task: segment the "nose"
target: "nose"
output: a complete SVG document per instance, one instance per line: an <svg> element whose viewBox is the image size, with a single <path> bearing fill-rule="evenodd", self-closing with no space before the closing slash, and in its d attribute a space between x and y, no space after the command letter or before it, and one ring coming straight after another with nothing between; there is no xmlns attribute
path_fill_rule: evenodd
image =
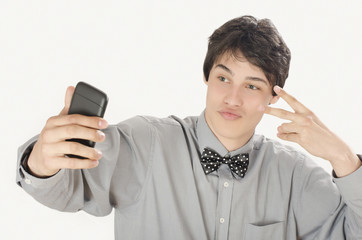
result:
<svg viewBox="0 0 362 240"><path fill-rule="evenodd" d="M225 97L224 102L228 105L232 107L238 107L242 106L243 103L241 91L238 90L240 89L236 87L231 87Z"/></svg>

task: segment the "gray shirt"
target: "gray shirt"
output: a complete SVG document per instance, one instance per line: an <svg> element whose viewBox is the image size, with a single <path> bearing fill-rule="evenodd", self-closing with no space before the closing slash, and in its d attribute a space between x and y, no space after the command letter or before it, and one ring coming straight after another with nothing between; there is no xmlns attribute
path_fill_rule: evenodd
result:
<svg viewBox="0 0 362 240"><path fill-rule="evenodd" d="M246 145L232 152L228 152L210 130L202 113L199 117L189 117L183 120L173 116L163 119L148 117L136 117L105 129L106 141L95 146L104 153L98 168L87 170L62 170L52 177L45 179L36 178L28 174L19 164L20 160L30 145L36 141L36 136L19 148L17 183L40 202L50 207L63 211L75 211L82 210L97 216L107 215L115 209L115 239L221 239L289 239L362 239L362 168L343 178L333 178L304 154L280 143L255 134ZM249 153L249 168L244 178L235 177L227 165L223 164L218 170L206 176L200 164L200 154L206 146L224 156L228 154Z"/></svg>

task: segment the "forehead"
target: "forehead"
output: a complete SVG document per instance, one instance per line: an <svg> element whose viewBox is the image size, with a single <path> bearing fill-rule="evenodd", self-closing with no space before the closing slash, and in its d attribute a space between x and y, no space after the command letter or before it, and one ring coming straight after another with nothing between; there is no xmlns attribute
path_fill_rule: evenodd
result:
<svg viewBox="0 0 362 240"><path fill-rule="evenodd" d="M213 65L213 69L214 69L219 66L222 65L226 67L231 70L231 72L235 75L248 75L248 77L253 77L263 79L269 84L270 84L262 69L259 67L249 62L245 56L240 52L236 53L230 51L220 55L215 61Z"/></svg>

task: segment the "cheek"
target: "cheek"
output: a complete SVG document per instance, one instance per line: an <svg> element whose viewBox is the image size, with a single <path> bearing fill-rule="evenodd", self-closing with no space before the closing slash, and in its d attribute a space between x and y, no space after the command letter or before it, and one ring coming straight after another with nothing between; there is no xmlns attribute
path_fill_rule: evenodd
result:
<svg viewBox="0 0 362 240"><path fill-rule="evenodd" d="M253 97L244 98L244 109L246 114L250 119L254 119L253 122L259 122L263 116L265 107L266 106L269 104L268 99L263 97L251 96Z"/></svg>
<svg viewBox="0 0 362 240"><path fill-rule="evenodd" d="M211 85L211 86L208 87L207 94L207 103L219 103L223 98L225 94L223 88L217 87Z"/></svg>
<svg viewBox="0 0 362 240"><path fill-rule="evenodd" d="M259 96L261 95L245 95L244 100L244 106L250 110L251 111L255 110L256 111L260 112L261 107L269 105L268 104L268 100L263 97Z"/></svg>

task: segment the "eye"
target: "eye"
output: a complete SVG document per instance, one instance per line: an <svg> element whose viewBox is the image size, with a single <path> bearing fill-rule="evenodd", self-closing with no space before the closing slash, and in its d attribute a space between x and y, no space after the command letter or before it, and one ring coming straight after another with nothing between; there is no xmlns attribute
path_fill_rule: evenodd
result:
<svg viewBox="0 0 362 240"><path fill-rule="evenodd" d="M259 88L251 84L247 85L247 89L248 88L252 90L258 90Z"/></svg>
<svg viewBox="0 0 362 240"><path fill-rule="evenodd" d="M218 79L222 82L229 82L229 80L222 76L219 76Z"/></svg>

